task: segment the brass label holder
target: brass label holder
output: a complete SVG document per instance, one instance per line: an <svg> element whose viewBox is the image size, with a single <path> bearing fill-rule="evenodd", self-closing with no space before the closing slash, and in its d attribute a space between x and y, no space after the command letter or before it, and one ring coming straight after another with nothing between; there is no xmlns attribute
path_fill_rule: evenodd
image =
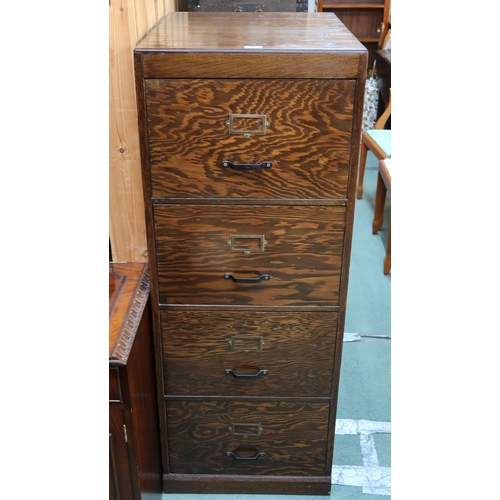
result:
<svg viewBox="0 0 500 500"><path fill-rule="evenodd" d="M248 353L251 351L262 351L265 344L262 336L231 335L229 342L231 351L243 351L244 353Z"/></svg>
<svg viewBox="0 0 500 500"><path fill-rule="evenodd" d="M260 423L257 424L253 423L231 423L229 428L232 436L238 436L247 437L260 436L263 429Z"/></svg>
<svg viewBox="0 0 500 500"><path fill-rule="evenodd" d="M253 135L265 135L269 123L267 120L267 115L263 114L229 114L229 119L224 123L229 129L229 134L241 134L248 138ZM256 125L256 128L247 128L252 123Z"/></svg>
<svg viewBox="0 0 500 500"><path fill-rule="evenodd" d="M236 252L242 252L248 255L253 252L264 252L267 242L265 239L265 235L230 235L230 240L226 242L230 246L230 250ZM240 240L256 240L258 244L251 246L238 246Z"/></svg>

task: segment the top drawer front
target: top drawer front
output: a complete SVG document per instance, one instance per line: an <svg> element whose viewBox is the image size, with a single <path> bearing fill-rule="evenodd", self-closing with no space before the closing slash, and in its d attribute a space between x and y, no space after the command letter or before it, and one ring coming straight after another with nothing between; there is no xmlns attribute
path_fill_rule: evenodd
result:
<svg viewBox="0 0 500 500"><path fill-rule="evenodd" d="M355 81L350 80L146 80L147 111L152 197L203 198L308 199L347 198L347 191ZM236 170L222 165L226 161L239 165L258 165L264 162L271 162L273 166L259 170ZM239 115L255 115L249 119ZM227 121L233 118L230 128Z"/></svg>

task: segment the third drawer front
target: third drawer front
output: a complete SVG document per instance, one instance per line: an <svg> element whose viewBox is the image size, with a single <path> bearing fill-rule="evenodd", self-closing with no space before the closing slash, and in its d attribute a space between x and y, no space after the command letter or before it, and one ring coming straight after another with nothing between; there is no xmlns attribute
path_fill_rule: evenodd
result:
<svg viewBox="0 0 500 500"><path fill-rule="evenodd" d="M330 408L328 403L320 403L292 401L251 402L245 401L167 401L166 405L168 426L168 440L170 472L182 474L258 474L281 475L325 475L328 424Z"/></svg>
<svg viewBox="0 0 500 500"><path fill-rule="evenodd" d="M160 304L206 304L274 306L309 305L338 306L345 225L345 206L249 206L155 205L154 216L159 298Z"/></svg>
<svg viewBox="0 0 500 500"><path fill-rule="evenodd" d="M322 397L330 397L333 371L333 364L337 326L337 314L329 312L205 311L185 311L174 308L161 313L165 395L214 396Z"/></svg>

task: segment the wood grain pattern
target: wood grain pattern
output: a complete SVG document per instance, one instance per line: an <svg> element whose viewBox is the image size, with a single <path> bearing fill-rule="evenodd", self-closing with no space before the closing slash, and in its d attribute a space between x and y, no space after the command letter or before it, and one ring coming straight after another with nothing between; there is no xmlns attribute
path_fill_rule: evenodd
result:
<svg viewBox="0 0 500 500"><path fill-rule="evenodd" d="M305 80L147 80L146 95L149 136L149 156L153 197L201 198L310 199L346 198L355 86L355 81ZM248 138L241 134L231 134L226 123L230 114L265 114L269 123L265 135L254 135ZM254 164L266 161L272 161L272 168L256 171L237 171L222 166L225 160L238 164Z"/></svg>
<svg viewBox="0 0 500 500"><path fill-rule="evenodd" d="M219 493L224 494L238 494L244 491L246 494L287 495L329 495L331 487L331 476L293 476L249 475L234 475L200 474L164 474L164 493L182 493L187 492L205 494Z"/></svg>
<svg viewBox="0 0 500 500"><path fill-rule="evenodd" d="M141 179L138 130L133 71L133 49L138 39L136 33L135 4L134 0L110 0L109 37L110 48L109 71L110 112L109 119L109 189L110 199L109 208L111 248L114 262L143 262L147 261L145 225L144 218L140 216L144 211Z"/></svg>
<svg viewBox="0 0 500 500"><path fill-rule="evenodd" d="M367 51L333 13L216 13L178 12L171 13L162 20L154 31L141 42L135 52L143 67L146 78L244 78L357 78L360 58Z"/></svg>
<svg viewBox="0 0 500 500"><path fill-rule="evenodd" d="M294 305L337 305L338 299L345 218L345 208L322 206L303 207L285 206L281 207L237 206L219 206L160 205L154 207L155 230L159 294L160 304L194 304L273 305L277 306ZM228 244L231 235L243 234L264 235L267 242L265 251L246 255L241 252L232 252ZM252 284L236 283L224 277L226 273L231 273L238 278L253 277L266 273L270 275L270 280Z"/></svg>
<svg viewBox="0 0 500 500"><path fill-rule="evenodd" d="M156 500L161 500L162 489L161 478L162 473L161 452L156 384L154 355L151 335L150 308L147 307L142 318L127 366L127 372L130 402L133 414L135 446L137 457L139 480L141 491L141 499Z"/></svg>
<svg viewBox="0 0 500 500"><path fill-rule="evenodd" d="M367 50L341 24L335 15L311 13L270 13L238 16L234 13L177 13L166 17L135 51L143 178L156 332L159 397L163 399L161 416L165 491L195 493L329 494L333 444L355 196L355 184L367 57ZM226 124L230 114L266 115L269 125L264 135L230 134ZM272 161L271 169L236 171L223 168L221 160L245 164ZM252 283L237 283L224 277L230 273L233 277L250 279L267 273L271 279ZM242 381L225 370L248 375L267 369L268 374ZM244 119L238 126L253 128L258 123ZM233 341L240 349L230 349Z"/></svg>
<svg viewBox="0 0 500 500"><path fill-rule="evenodd" d="M329 426L332 430L328 441L327 462L327 470L331 470L333 463L333 452L335 437L335 428L337 412L337 403L338 397L344 334L350 266L350 259L353 235L356 192L357 170L359 158L359 147L354 147L360 143L362 119L364 104L364 96L366 77L366 55L360 60L359 73L355 99L353 137L358 139L353 145L354 152L351 157L348 197L345 232L344 236L343 263L341 274L341 285L339 297L339 306L337 340L337 346L335 351L334 372L334 381L332 385L332 402Z"/></svg>
<svg viewBox="0 0 500 500"><path fill-rule="evenodd" d="M154 33L149 34L138 46L139 50L224 52L231 51L240 51L249 46L260 52L295 52L300 53L309 52L313 53L322 52L328 53L343 52L345 60L349 56L363 53L367 51L352 34L339 20L335 14L315 13L286 13L282 12L250 13L222 13L172 12L162 19Z"/></svg>
<svg viewBox="0 0 500 500"><path fill-rule="evenodd" d="M160 500L162 492L162 473L158 410L150 320L149 279L147 265L140 263L110 263L109 299L111 304L109 334L110 338L109 399L110 444L113 454L110 466L110 492L119 496L110 498L137 500L146 498ZM111 355L117 352L116 346L122 344L126 347L126 355L116 359ZM132 485L133 492L126 484ZM119 351L123 354L124 348Z"/></svg>
<svg viewBox="0 0 500 500"><path fill-rule="evenodd" d="M311 77L320 79L339 78L356 78L360 59L359 54L348 58L338 54L296 53L292 52L263 54L243 50L239 52L198 52L192 53L172 52L166 57L155 52L147 52L137 51L136 56L143 64L145 75L149 78L165 78L166 74L170 78L306 78Z"/></svg>
<svg viewBox="0 0 500 500"><path fill-rule="evenodd" d="M384 40L390 27L390 0L317 0L317 12L326 13L334 13L344 24L368 50L368 68L372 68L375 58L375 52L380 47Z"/></svg>
<svg viewBox="0 0 500 500"><path fill-rule="evenodd" d="M190 401L170 401L166 403L170 454L170 468L172 473L211 474L233 474L306 475L325 475L326 443L328 427L329 403L282 402L256 403L241 401L215 401L202 403ZM234 422L259 424L263 427L260 436L243 437L231 435L230 426ZM239 461L225 454L232 451L239 457L255 456L259 452L265 452L266 456L250 461Z"/></svg>
<svg viewBox="0 0 500 500"><path fill-rule="evenodd" d="M146 228L143 215L144 209L141 180L141 167L139 151L139 136L137 128L137 112L134 82L133 51L137 44L166 13L175 10L175 0L109 0L109 7L109 130L109 228L113 262L147 262Z"/></svg>
<svg viewBox="0 0 500 500"><path fill-rule="evenodd" d="M149 296L150 288L150 280L147 265L140 263L110 264L109 268L110 298L109 329L109 364L114 366L125 365L131 350L139 324Z"/></svg>
<svg viewBox="0 0 500 500"><path fill-rule="evenodd" d="M261 396L286 397L329 397L331 393L337 317L335 313L321 312L301 312L279 313L272 311L237 312L189 311L171 309L161 312L164 364L164 382L166 395ZM224 373L226 367L240 373L256 373L261 369L268 369L268 374L252 380L240 380ZM258 348L259 338L264 342L260 350L243 351L245 347ZM231 336L237 336L232 345L237 349L232 349Z"/></svg>
<svg viewBox="0 0 500 500"><path fill-rule="evenodd" d="M137 464L134 453L130 453L131 443L130 447L124 440L124 425L126 425L125 411L119 407L110 405L109 412L109 443L110 465L109 474L110 500L140 500L140 490L136 478L137 474L132 474L132 470L137 469Z"/></svg>

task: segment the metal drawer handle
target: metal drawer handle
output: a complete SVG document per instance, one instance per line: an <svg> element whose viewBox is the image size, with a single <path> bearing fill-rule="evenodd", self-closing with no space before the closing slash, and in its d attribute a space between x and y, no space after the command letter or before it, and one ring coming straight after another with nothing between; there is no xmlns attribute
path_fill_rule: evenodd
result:
<svg viewBox="0 0 500 500"><path fill-rule="evenodd" d="M247 460L245 461L252 460L256 460L260 457L265 457L267 453L263 452L258 452L255 456L251 457L240 457L236 455L232 452L226 452L226 455L236 460Z"/></svg>
<svg viewBox="0 0 500 500"><path fill-rule="evenodd" d="M254 379L260 376L261 375L266 375L268 374L268 370L263 369L254 374L239 374L235 372L231 369L225 369L225 374L228 375L234 375L232 376L238 379Z"/></svg>
<svg viewBox="0 0 500 500"><path fill-rule="evenodd" d="M268 280L270 279L270 275L266 274L262 274L262 275L256 278L237 278L232 275L233 274L227 273L224 276L225 279L230 279L234 282L237 283L257 283L261 281L262 280Z"/></svg>
<svg viewBox="0 0 500 500"><path fill-rule="evenodd" d="M263 168L272 168L272 162L266 161L256 164L236 164L230 161L223 160L222 165L223 169L228 167L238 171L253 170L259 170Z"/></svg>

